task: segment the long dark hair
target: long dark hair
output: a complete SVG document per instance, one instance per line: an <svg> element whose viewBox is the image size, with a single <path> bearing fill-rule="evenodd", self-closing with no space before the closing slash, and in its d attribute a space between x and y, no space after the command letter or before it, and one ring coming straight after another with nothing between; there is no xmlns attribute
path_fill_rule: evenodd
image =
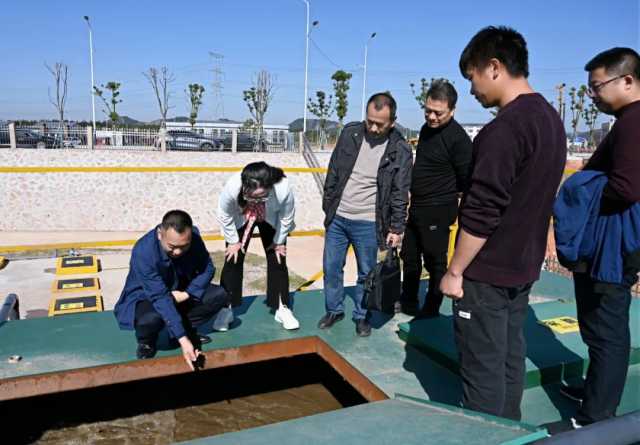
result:
<svg viewBox="0 0 640 445"><path fill-rule="evenodd" d="M237 202L242 209L247 205L247 201L243 198L245 194L249 194L259 188L272 189L274 185L280 182L286 176L281 168L271 166L261 161L248 164L244 167L241 173L241 180L242 184L241 189L238 195Z"/></svg>

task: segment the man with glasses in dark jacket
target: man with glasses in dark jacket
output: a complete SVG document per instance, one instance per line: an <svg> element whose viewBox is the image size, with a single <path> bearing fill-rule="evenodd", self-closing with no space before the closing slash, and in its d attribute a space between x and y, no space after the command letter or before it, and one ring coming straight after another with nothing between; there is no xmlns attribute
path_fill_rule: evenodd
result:
<svg viewBox="0 0 640 445"><path fill-rule="evenodd" d="M371 334L371 328L363 302L365 278L376 263L378 250L398 246L405 227L412 163L412 150L398 130L394 128L397 108L395 100L389 93L379 93L372 96L367 103L367 114L365 122L351 123L344 127L330 161L324 189L323 204L326 231L323 261L326 314L320 320L317 327L327 329L344 318L344 268L347 252L350 245L354 248L357 261L358 275L355 291L352 297L355 305L353 312L357 335L365 337Z"/></svg>
<svg viewBox="0 0 640 445"><path fill-rule="evenodd" d="M422 318L438 317L443 296L439 288L441 280L447 269L447 253L449 244L450 228L457 218L459 193L466 187L471 159L472 141L462 127L454 118L457 99L457 93L453 85L444 79L440 79L433 82L427 93L424 106L426 122L420 132L412 174L409 216L402 247L403 273L402 296L400 301L396 303L396 311ZM423 307L418 311L418 294L423 260L424 266L429 273L428 291Z"/></svg>
<svg viewBox="0 0 640 445"><path fill-rule="evenodd" d="M573 429L615 416L625 386L630 354L630 341L629 312L631 301L631 288L637 281L640 268L640 252L636 250L623 257L621 284L596 280L591 273L591 264L584 264L573 271L578 320L582 338L588 347L589 361L584 387L562 386L560 392L581 404L574 418L547 426L552 433ZM586 64L585 69L589 74L587 94L601 112L616 117L616 122L583 169L603 172L607 178L600 201L600 214L608 216L620 215L640 200L640 57L634 49L617 47L600 53ZM615 240L615 234L608 233L604 236Z"/></svg>

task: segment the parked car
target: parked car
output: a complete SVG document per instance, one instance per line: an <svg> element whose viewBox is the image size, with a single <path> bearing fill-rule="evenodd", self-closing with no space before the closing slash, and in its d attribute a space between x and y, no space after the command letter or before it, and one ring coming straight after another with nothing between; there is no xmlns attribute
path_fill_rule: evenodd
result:
<svg viewBox="0 0 640 445"><path fill-rule="evenodd" d="M201 150L205 151L224 150L224 143L222 139L212 137L200 134L196 132L185 130L168 130L166 133L166 146L168 150ZM156 142L156 147L160 147L160 141L159 138Z"/></svg>
<svg viewBox="0 0 640 445"><path fill-rule="evenodd" d="M255 148L257 144L255 137L249 134L243 133L237 133L237 151L266 151L266 144L263 139L260 149ZM225 136L224 143L224 147L232 147L232 135Z"/></svg>
<svg viewBox="0 0 640 445"><path fill-rule="evenodd" d="M58 139L54 137L42 134L32 130L20 128L16 128L15 132L16 136L16 145L20 148L57 148L62 145ZM0 132L0 145L9 145L10 141L8 132Z"/></svg>
<svg viewBox="0 0 640 445"><path fill-rule="evenodd" d="M76 146L83 145L83 143L81 139L77 137L70 137L64 139L62 144L64 148L75 148Z"/></svg>

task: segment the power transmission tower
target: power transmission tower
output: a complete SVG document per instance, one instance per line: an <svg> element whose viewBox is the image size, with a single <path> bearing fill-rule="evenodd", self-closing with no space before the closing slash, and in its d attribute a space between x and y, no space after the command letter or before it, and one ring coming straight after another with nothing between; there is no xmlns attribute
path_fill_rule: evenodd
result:
<svg viewBox="0 0 640 445"><path fill-rule="evenodd" d="M212 92L214 100L214 119L224 118L224 105L222 92L223 88L222 82L223 82L224 73L222 68L224 56L222 54L209 51L209 55L211 59L213 67L211 71L213 76L212 87Z"/></svg>

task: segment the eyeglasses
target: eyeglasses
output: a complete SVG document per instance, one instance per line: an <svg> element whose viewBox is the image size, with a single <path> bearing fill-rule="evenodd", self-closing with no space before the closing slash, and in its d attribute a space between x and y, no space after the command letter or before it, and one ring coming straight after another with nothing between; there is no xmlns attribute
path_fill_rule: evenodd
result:
<svg viewBox="0 0 640 445"><path fill-rule="evenodd" d="M593 96L597 94L603 87L612 82L619 79L623 78L629 74L625 74L623 75L617 76L601 83L593 85L589 85L586 91L586 92L589 96Z"/></svg>
<svg viewBox="0 0 640 445"><path fill-rule="evenodd" d="M243 194L243 199L248 202L251 203L260 203L268 201L268 196L255 198Z"/></svg>

